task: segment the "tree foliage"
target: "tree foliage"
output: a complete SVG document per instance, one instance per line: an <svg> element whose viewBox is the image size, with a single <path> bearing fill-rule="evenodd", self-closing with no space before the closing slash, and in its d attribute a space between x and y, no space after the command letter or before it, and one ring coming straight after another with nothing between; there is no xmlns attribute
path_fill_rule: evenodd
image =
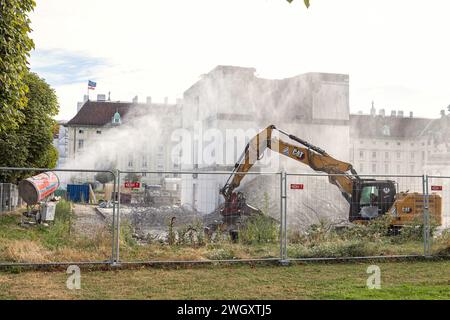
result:
<svg viewBox="0 0 450 320"><path fill-rule="evenodd" d="M310 4L310 0L304 0L304 3L307 8L309 8ZM292 0L286 0L290 3L294 1Z"/></svg>
<svg viewBox="0 0 450 320"><path fill-rule="evenodd" d="M25 77L28 71L27 64L27 60L30 50L34 48L34 44L28 33L31 31L28 13L32 11L35 5L34 0L0 0L0 132L4 131L11 128L17 128L24 117L21 111L25 108L27 101L26 95L28 90L25 81Z"/></svg>
<svg viewBox="0 0 450 320"><path fill-rule="evenodd" d="M114 176L111 173L107 172L100 172L95 175L95 180L99 182L104 185L109 182L113 181L114 180Z"/></svg>
<svg viewBox="0 0 450 320"><path fill-rule="evenodd" d="M14 129L0 132L0 166L17 167L52 168L56 166L58 155L57 151L53 145L53 131L56 124L53 118L58 112L58 105L55 91L41 78L35 73L27 72L24 77L25 83L29 89L26 95L27 103L21 112L23 115L23 121ZM26 173L4 173L0 178L1 180L14 181L22 177Z"/></svg>

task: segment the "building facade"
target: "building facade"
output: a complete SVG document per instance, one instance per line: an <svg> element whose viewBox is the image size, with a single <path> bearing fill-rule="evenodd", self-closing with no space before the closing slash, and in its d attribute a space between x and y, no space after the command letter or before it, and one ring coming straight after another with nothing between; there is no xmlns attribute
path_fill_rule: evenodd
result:
<svg viewBox="0 0 450 320"><path fill-rule="evenodd" d="M146 103L130 102L86 101L75 116L66 125L68 132L68 148L66 167L71 168L91 168L105 170L116 168L125 171L148 171L161 172L156 174L137 173L142 182L159 183L160 178L172 178L178 176L174 174L164 174L163 171L176 171L180 169L179 162L172 156L173 143L170 139L172 131L181 126L180 106L176 104L161 103L163 104L151 103L149 98Z"/></svg>

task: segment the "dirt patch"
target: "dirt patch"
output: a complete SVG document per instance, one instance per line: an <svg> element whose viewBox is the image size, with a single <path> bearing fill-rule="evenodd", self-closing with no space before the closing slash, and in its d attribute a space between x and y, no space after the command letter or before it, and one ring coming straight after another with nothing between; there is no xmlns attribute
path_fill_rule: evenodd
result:
<svg viewBox="0 0 450 320"><path fill-rule="evenodd" d="M73 204L73 210L75 217L73 224L73 229L75 233L92 238L96 236L99 232L104 229L107 224L106 219L97 211L95 206L84 204Z"/></svg>

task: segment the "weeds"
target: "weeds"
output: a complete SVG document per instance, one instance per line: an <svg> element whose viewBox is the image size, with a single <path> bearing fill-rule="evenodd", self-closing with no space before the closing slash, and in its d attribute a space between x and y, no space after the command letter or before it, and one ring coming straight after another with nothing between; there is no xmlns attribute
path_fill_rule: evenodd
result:
<svg viewBox="0 0 450 320"><path fill-rule="evenodd" d="M246 244L274 243L278 240L278 236L279 230L278 226L272 218L268 216L264 215L257 215L259 216L251 217L247 218L244 225L239 229L239 239L241 243Z"/></svg>

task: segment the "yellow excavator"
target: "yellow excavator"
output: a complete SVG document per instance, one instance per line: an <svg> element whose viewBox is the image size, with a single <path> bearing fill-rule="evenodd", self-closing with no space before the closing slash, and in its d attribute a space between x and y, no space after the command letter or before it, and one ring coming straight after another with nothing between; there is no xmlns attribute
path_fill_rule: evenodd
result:
<svg viewBox="0 0 450 320"><path fill-rule="evenodd" d="M260 160L267 148L304 164L316 171L327 173L330 183L337 186L342 195L350 205L349 216L349 222L363 223L389 213L391 220L391 227L399 228L406 223L423 216L425 201L423 193L397 192L395 181L389 180L366 179L360 178L351 164L335 159L322 149L309 143L302 139L278 129L274 125L270 125L250 140L238 161L235 165L232 173L219 193L226 199L220 211L225 224L233 221L242 216L249 216L256 213L262 214L260 210L248 204L243 194L235 191L240 185L242 180L255 163ZM434 193L427 197L430 218L437 224L441 225L441 196ZM281 136L286 136L297 144L286 142L273 136L273 131L278 131Z"/></svg>

